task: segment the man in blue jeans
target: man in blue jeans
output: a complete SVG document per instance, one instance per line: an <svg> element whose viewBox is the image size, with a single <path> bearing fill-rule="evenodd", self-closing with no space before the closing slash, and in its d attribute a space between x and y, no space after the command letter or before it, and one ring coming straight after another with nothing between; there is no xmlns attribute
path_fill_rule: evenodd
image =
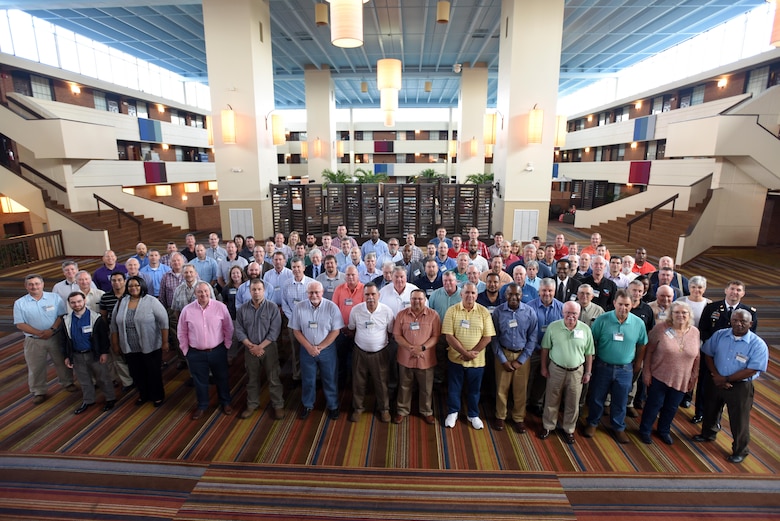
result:
<svg viewBox="0 0 780 521"><path fill-rule="evenodd" d="M632 376L640 370L648 338L643 320L630 313L633 303L625 289L620 289L615 293L614 310L603 314L594 321L591 329L596 349L596 358L593 363L588 402L589 413L583 435L588 438L593 437L604 410L604 404L607 394L611 394L610 421L615 439L620 443L628 443L629 439L625 432L625 423L627 399L632 386Z"/></svg>
<svg viewBox="0 0 780 521"><path fill-rule="evenodd" d="M338 391L337 387L338 369L338 357L334 342L345 325L339 308L335 303L323 298L324 289L321 283L315 281L308 284L306 291L308 299L297 303L294 308L289 326L293 331L295 338L300 344L300 357L303 409L299 417L304 420L309 416L313 408L316 395L316 385L317 369L319 369L329 419L336 420L339 416Z"/></svg>

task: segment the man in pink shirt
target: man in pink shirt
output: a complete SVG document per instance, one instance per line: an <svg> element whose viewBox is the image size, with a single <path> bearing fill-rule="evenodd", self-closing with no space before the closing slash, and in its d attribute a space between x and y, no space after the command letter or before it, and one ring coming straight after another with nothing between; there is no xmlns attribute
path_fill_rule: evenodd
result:
<svg viewBox="0 0 780 521"><path fill-rule="evenodd" d="M197 300L183 307L179 320L177 330L180 348L187 360L196 392L198 405L191 417L193 421L200 419L209 405L209 372L211 371L215 381L222 412L226 415L230 415L234 412L231 406L230 388L228 380L228 361L226 343L231 341L234 328L228 309L223 303L212 299L209 283L201 281L196 284L195 293Z"/></svg>

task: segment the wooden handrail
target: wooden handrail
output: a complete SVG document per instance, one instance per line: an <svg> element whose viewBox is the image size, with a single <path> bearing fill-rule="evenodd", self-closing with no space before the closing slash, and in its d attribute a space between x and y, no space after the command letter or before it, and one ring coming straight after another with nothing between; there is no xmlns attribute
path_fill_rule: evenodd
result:
<svg viewBox="0 0 780 521"><path fill-rule="evenodd" d="M116 212L117 215L118 227L121 228L121 217L125 217L130 220L136 223L138 231L138 240L141 241L142 237L141 231L142 221L97 194L93 193L93 198L96 199L97 203L98 216L100 216L100 204L101 202Z"/></svg>
<svg viewBox="0 0 780 521"><path fill-rule="evenodd" d="M67 191L66 187L56 182L27 164L23 162L19 163L20 167L27 170L39 178L45 181L64 193L68 192Z"/></svg>
<svg viewBox="0 0 780 521"><path fill-rule="evenodd" d="M61 230L55 231L26 235L0 240L0 270L8 269L64 256L64 248Z"/></svg>

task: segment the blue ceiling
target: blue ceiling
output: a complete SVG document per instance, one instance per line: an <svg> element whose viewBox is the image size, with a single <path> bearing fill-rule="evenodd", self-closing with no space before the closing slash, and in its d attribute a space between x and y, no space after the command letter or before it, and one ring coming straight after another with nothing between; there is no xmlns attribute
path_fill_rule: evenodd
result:
<svg viewBox="0 0 780 521"><path fill-rule="evenodd" d="M342 49L330 45L330 28L314 24L314 5L318 0L270 0L276 104L278 108L302 108L305 104L303 69L308 65L329 64L335 82L337 107L378 107L375 80L375 62L388 56L402 59L405 75L399 101L401 106L456 106L460 82L452 66L457 63L486 62L489 68L488 105L495 106L498 68L500 0L451 0L450 24L436 24L436 0L372 0L364 5L364 46L354 49ZM565 95L670 47L764 3L764 0L566 0L561 60L559 95ZM189 78L207 81L207 74L201 3L193 0L121 0L90 1L0 0L0 8L16 8ZM367 94L360 91L363 80L370 84ZM432 81L432 92L424 92L425 81Z"/></svg>

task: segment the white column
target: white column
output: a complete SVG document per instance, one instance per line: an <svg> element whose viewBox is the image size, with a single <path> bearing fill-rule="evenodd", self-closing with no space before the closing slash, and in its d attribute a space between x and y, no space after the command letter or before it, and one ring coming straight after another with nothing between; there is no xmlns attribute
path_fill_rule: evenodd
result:
<svg viewBox="0 0 780 521"><path fill-rule="evenodd" d="M202 0L209 84L211 92L213 133L222 231L224 238L239 233L265 237L274 233L269 185L278 182L277 151L273 144L270 113L274 108L274 98L270 11L268 2L252 0ZM220 112L229 105L234 109L236 124L236 144L223 144ZM251 217L245 227L230 227L230 209L245 216L251 211Z"/></svg>
<svg viewBox="0 0 780 521"><path fill-rule="evenodd" d="M501 229L508 238L513 231L514 210L539 210L539 223L536 235L546 237L550 197L554 148L554 137L564 9L564 0L502 0L502 12L500 24L499 74L497 100L497 107L504 119L502 130L499 116L493 168L495 178L501 185L501 198L495 199L493 230ZM544 111L542 144L528 144L529 112L536 106Z"/></svg>
<svg viewBox="0 0 780 521"><path fill-rule="evenodd" d="M484 117L487 105L488 70L484 63L476 63L473 68L465 62L461 74L461 89L458 103L459 121L458 133L457 182L462 184L468 175L485 172L484 124ZM476 141L476 146L472 147L472 140Z"/></svg>
<svg viewBox="0 0 780 521"><path fill-rule="evenodd" d="M308 66L304 72L306 100L308 156L308 173L310 182L318 183L322 181L322 171L326 169L336 171L336 145L335 88L328 65L323 65L321 70Z"/></svg>

